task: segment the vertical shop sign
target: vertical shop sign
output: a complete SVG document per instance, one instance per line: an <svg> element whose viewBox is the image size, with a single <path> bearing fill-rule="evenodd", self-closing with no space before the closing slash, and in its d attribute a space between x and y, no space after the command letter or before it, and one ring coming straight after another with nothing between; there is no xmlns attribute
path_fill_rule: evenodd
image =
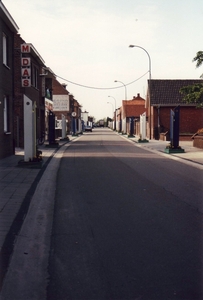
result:
<svg viewBox="0 0 203 300"><path fill-rule="evenodd" d="M30 53L31 49L29 44L22 44L21 47L21 79L22 87L31 87L31 58L29 57L25 57L24 54Z"/></svg>

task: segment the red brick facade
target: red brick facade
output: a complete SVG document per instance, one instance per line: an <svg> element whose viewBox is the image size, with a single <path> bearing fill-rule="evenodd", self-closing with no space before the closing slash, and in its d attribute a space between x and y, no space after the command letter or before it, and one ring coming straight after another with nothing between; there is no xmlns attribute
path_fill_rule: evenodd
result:
<svg viewBox="0 0 203 300"><path fill-rule="evenodd" d="M0 0L0 30L1 36L0 59L1 57L0 66L0 158L12 155L15 151L14 144L14 139L13 116L13 101L14 93L13 89L14 75L14 65L13 67L14 59L14 35L18 30L18 28L11 16L10 16L2 2ZM4 42L4 48L2 40Z"/></svg>
<svg viewBox="0 0 203 300"><path fill-rule="evenodd" d="M145 107L146 102L144 98L140 97L140 94L136 94L138 95L131 100L123 100L122 103L122 108L121 106L119 117L121 117L121 120L126 120L126 125L122 125L120 130L125 133L129 134L130 132L130 118L133 117L134 127L134 133L135 135L139 135L139 127L137 124L139 123L140 117L143 113L146 113L146 118L147 116L147 110ZM117 121L120 121L118 118L117 119Z"/></svg>
<svg viewBox="0 0 203 300"><path fill-rule="evenodd" d="M79 128L78 119L80 119L81 115L81 107L77 100L76 99L75 100L73 95L69 93L70 92L66 89L66 85L64 84L62 84L55 79L53 79L53 98L55 94L56 95L67 95L69 98L69 110L67 111L55 111L53 108L53 111L58 120L61 120L61 116L62 114L64 115L67 122L67 132L68 134L71 133L72 129L72 113L75 112L76 114L76 122L77 128Z"/></svg>
<svg viewBox="0 0 203 300"><path fill-rule="evenodd" d="M193 106L181 106L180 109L180 135L186 135L190 136L197 132L198 129L203 128L203 110L197 108ZM170 131L170 111L175 109L174 108L176 107L163 107L163 106L158 109L157 107L153 107L152 114L152 125L153 127L152 138L158 138L158 132L161 133L168 131ZM158 118L158 110L159 112L159 121ZM158 125L159 123L159 127L158 129Z"/></svg>
<svg viewBox="0 0 203 300"><path fill-rule="evenodd" d="M136 98L135 96L132 100L123 100L122 103L122 118L134 117L139 118L141 114L143 114L145 111L147 114L147 110L145 107L145 98L144 100L141 96L140 98L140 94L138 94Z"/></svg>
<svg viewBox="0 0 203 300"><path fill-rule="evenodd" d="M44 97L42 91L42 78L38 75L42 73L42 68L45 66L41 60L41 58L36 56L32 51L30 54L32 65L36 68L37 72L37 88L32 83L32 87L25 87L27 88L21 86L21 49L20 51L21 44L25 43L25 42L18 33L14 38L15 57L14 64L15 73L14 74L14 134L15 146L24 148L24 114L23 99L24 95L25 95L34 102L36 102L36 136L39 137L41 133L45 128L45 108Z"/></svg>
<svg viewBox="0 0 203 300"><path fill-rule="evenodd" d="M151 118L148 107L148 115L151 122L151 139L159 139L161 133L170 132L170 111L175 109L175 107L180 106L180 123L179 129L180 137L188 136L188 140L195 133L196 133L198 129L203 128L203 110L196 108L195 104L187 104L183 102L182 96L180 92L181 87L193 84L202 82L202 80L151 80L151 94L150 101L148 97L147 103L151 103Z"/></svg>

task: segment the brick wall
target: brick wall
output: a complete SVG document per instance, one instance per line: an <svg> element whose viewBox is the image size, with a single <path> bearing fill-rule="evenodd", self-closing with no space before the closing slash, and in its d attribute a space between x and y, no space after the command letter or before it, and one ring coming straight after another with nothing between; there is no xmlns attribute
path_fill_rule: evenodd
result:
<svg viewBox="0 0 203 300"><path fill-rule="evenodd" d="M195 134L198 129L203 128L203 109L197 109L196 107L188 106L181 106L180 109L180 134ZM165 132L170 130L170 113L171 109L174 109L174 107L162 107L159 109L160 131L161 132ZM154 134L153 138L155 138L157 130L158 130L158 111L157 106L153 108L152 118L153 130Z"/></svg>
<svg viewBox="0 0 203 300"><path fill-rule="evenodd" d="M0 108L0 158L2 158L14 154L13 130L13 32L10 31L8 26L3 22L0 17L0 33L4 32L6 34L8 41L8 45L9 45L7 54L8 56L8 66L3 65L2 60L3 55L2 50L1 46L0 55L1 59L0 68L0 103L1 101ZM8 112L8 132L4 134L4 96L6 96L7 100L8 108L7 106ZM2 34L1 37L2 39Z"/></svg>
<svg viewBox="0 0 203 300"><path fill-rule="evenodd" d="M19 34L15 34L14 39L14 58L15 56L14 65L15 70L14 77L14 136L15 146L23 148L24 146L24 110L23 95L25 95L34 102L36 100L36 126L37 136L38 138L45 129L45 108L44 97L42 97L42 93L41 78L42 77L38 76L38 88L34 88L33 86L26 88L21 87L21 51L20 46L25 42ZM35 57L31 55L31 61L37 66L39 74L42 72L42 67Z"/></svg>
<svg viewBox="0 0 203 300"><path fill-rule="evenodd" d="M20 45L25 42L20 36L19 34L16 34L14 38L14 66L15 70L14 75L14 134L15 146L23 148L24 146L24 118L23 113L24 115L23 108L23 89L21 86L21 54Z"/></svg>
<svg viewBox="0 0 203 300"><path fill-rule="evenodd" d="M180 113L180 121L181 119L180 126L180 132L185 133L189 132L190 133L196 133L197 130L201 128L203 128L203 109L184 107L182 107Z"/></svg>

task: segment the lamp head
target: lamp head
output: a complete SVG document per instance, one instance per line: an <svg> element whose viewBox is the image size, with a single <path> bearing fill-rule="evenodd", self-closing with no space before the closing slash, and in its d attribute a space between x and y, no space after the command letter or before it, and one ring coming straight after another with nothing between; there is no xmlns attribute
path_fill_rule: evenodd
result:
<svg viewBox="0 0 203 300"><path fill-rule="evenodd" d="M131 48L135 47L135 45L129 45L130 49Z"/></svg>

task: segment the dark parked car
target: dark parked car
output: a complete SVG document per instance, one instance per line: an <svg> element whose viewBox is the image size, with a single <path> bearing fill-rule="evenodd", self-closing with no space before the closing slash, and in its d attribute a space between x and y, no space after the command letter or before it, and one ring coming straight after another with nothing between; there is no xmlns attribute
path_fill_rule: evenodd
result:
<svg viewBox="0 0 203 300"><path fill-rule="evenodd" d="M90 126L85 126L85 131L89 131L92 132L92 127Z"/></svg>

